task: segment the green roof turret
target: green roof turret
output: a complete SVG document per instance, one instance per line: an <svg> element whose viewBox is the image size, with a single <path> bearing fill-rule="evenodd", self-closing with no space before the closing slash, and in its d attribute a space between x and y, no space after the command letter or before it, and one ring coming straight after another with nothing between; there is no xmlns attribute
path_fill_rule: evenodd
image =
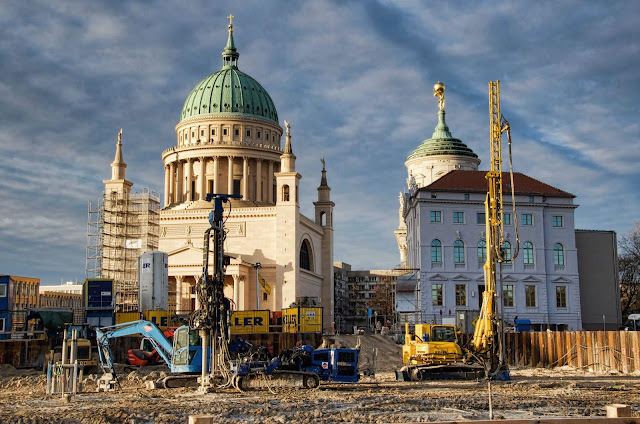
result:
<svg viewBox="0 0 640 424"><path fill-rule="evenodd" d="M460 140L453 137L446 123L445 118L444 84L439 82L434 85L434 96L439 98L439 102L438 123L430 139L424 140L421 144L408 158L409 159L420 157L436 155L449 155L466 156L478 158L476 154Z"/></svg>

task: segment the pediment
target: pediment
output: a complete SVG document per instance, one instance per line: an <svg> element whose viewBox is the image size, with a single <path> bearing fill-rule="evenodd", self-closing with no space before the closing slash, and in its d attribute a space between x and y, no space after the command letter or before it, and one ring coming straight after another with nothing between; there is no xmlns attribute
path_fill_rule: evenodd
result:
<svg viewBox="0 0 640 424"><path fill-rule="evenodd" d="M467 282L472 280L466 276L460 274L452 278L452 281L462 281Z"/></svg>
<svg viewBox="0 0 640 424"><path fill-rule="evenodd" d="M551 281L554 283L571 283L571 280L568 279L564 277L560 277L553 280Z"/></svg>
<svg viewBox="0 0 640 424"><path fill-rule="evenodd" d="M197 248L191 245L185 245L172 251L168 252L169 260L171 266L192 265L202 265L203 255L203 251L201 248Z"/></svg>
<svg viewBox="0 0 640 424"><path fill-rule="evenodd" d="M510 275L506 275L508 276L504 276L502 279L503 282L507 282L514 283L518 281L516 278Z"/></svg>
<svg viewBox="0 0 640 424"><path fill-rule="evenodd" d="M522 278L522 282L527 283L533 283L540 282L541 280L533 276L529 276L523 279Z"/></svg>
<svg viewBox="0 0 640 424"><path fill-rule="evenodd" d="M446 281L447 279L446 277L440 274L436 274L429 277L430 282L431 281Z"/></svg>
<svg viewBox="0 0 640 424"><path fill-rule="evenodd" d="M477 280L474 281L479 282L483 282L485 281L484 276L481 276L475 279Z"/></svg>

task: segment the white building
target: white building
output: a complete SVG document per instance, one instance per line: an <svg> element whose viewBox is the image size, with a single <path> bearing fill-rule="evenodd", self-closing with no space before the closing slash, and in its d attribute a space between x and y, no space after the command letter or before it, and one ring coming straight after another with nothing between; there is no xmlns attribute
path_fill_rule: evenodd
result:
<svg viewBox="0 0 640 424"><path fill-rule="evenodd" d="M470 158L478 157L459 140L453 138L444 120L445 114L443 109L439 114L439 122L432 138L424 142L407 160L409 192L401 198L401 216L406 226L405 245L399 244L402 259L406 248L406 269L419 269L419 292L414 297L419 302L422 314L421 319L439 322L445 317L456 321L463 329L470 330L471 319L479 312L484 288L483 265L486 259L485 218L484 203L487 189L486 172L475 169L470 169ZM505 320L512 323L514 318L530 319L535 330L546 328L576 330L581 328L581 314L576 241L574 225L575 196L517 172L514 177L520 245L520 252L513 261L501 265L500 295ZM511 255L515 254L516 236L511 202L509 176L505 173L504 216L507 245ZM424 171L438 165L442 168L433 173ZM423 169L419 178L411 173L416 169ZM416 164L421 158L426 162L421 168ZM402 229L402 222L396 236Z"/></svg>
<svg viewBox="0 0 640 424"><path fill-rule="evenodd" d="M333 319L333 208L323 160L323 165L314 217L308 218L300 213L299 197L299 182L302 177L296 170L289 124L285 120L286 132L284 150L281 141L283 133L275 106L266 90L253 78L238 69L238 53L234 45L233 27L230 23L227 44L222 54L222 69L204 78L188 95L176 126L176 145L161 152L165 168L164 208L160 212L160 231L159 250L167 252L170 295L175 297L176 313L187 313L199 307L194 287L202 272L204 231L209 227L208 216L213 204L204 200L207 193L242 195L242 199L225 203L226 231L225 253L232 258L226 272L225 294L232 302L232 309L241 310L264 309L278 311L304 299L323 308L324 330L330 330ZM265 278L271 289L269 296L257 283L255 266L261 263L260 276Z"/></svg>

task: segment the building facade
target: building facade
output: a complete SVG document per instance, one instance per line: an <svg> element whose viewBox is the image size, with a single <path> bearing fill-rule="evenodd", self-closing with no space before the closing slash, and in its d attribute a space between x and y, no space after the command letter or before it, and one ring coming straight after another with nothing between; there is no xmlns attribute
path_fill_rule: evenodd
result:
<svg viewBox="0 0 640 424"><path fill-rule="evenodd" d="M30 310L38 306L38 299L40 280L41 279L7 275L0 275L0 339L19 338L24 337L24 333L29 330L27 320Z"/></svg>
<svg viewBox="0 0 640 424"><path fill-rule="evenodd" d="M432 138L422 143L407 161L409 191L401 197L401 215L406 226L406 255L398 245L409 269L419 269L418 294L412 298L419 301L422 320L437 322L455 322L464 330L472 330L471 321L479 313L484 287L483 265L486 259L485 214L484 203L487 191L486 172L477 170L477 156L459 140L453 138L444 120L444 104L441 103L438 124ZM514 183L517 215L513 214L510 199L511 188L508 182L504 188L504 217L507 255L515 256L517 245L520 253L512 260L501 264L499 282L500 310L508 324L516 317L531 320L534 329L580 329L582 325L576 242L574 224L575 196L522 174L516 173ZM441 157L447 167L435 168ZM504 181L509 181L509 175L505 174ZM516 234L516 218L519 232Z"/></svg>
<svg viewBox="0 0 640 424"><path fill-rule="evenodd" d="M612 231L576 230L576 245L578 253L578 265L580 280L582 323L584 330L592 331L605 329L611 331L618 330L622 324L622 318L620 296L618 264L617 239L616 233Z"/></svg>
<svg viewBox="0 0 640 424"><path fill-rule="evenodd" d="M341 304L340 308L336 307L335 316L336 330L342 333L350 333L354 331L354 327L371 331L378 327L391 325L397 321L396 313L396 282L401 271L393 270L352 270L351 265L343 262L335 262L334 267L336 286L336 305Z"/></svg>
<svg viewBox="0 0 640 424"><path fill-rule="evenodd" d="M243 197L224 204L226 229L225 254L230 257L225 283L225 296L232 300L232 309L239 310L268 309L274 311L281 310L306 298L324 309L324 329L330 331L333 320L333 208L323 160L314 217L308 218L300 213L299 181L303 177L296 170L290 126L286 121L285 143L282 147L283 129L280 125L276 108L267 91L254 79L237 68L239 55L234 44L233 27L230 23L227 44L222 54L222 69L203 79L187 97L176 128L176 145L161 152L165 170L164 206L160 212L160 237L158 250L167 252L170 296L175 299L175 312L185 314L199 308L194 287L202 272L204 231L210 227L208 218L213 203L206 201L206 194L234 194ZM257 281L262 276L270 287L270 295Z"/></svg>

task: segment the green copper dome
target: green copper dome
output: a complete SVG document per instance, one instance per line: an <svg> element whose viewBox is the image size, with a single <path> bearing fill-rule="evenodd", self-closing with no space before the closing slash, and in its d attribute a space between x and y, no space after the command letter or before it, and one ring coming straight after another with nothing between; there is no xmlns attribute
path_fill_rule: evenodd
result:
<svg viewBox="0 0 640 424"><path fill-rule="evenodd" d="M248 75L238 70L237 61L239 56L234 45L232 28L230 24L228 43L222 54L223 60L223 66L221 70L208 76L195 86L185 101L180 117L180 121L209 114L227 117L251 117L266 120L279 125L277 111L271 98L264 88L254 79Z"/></svg>
<svg viewBox="0 0 640 424"><path fill-rule="evenodd" d="M409 159L426 156L439 155L447 155L468 156L478 159L477 155L459 139L453 138L445 121L445 111L440 109L439 114L439 121L431 138L424 141L421 144L408 158Z"/></svg>

